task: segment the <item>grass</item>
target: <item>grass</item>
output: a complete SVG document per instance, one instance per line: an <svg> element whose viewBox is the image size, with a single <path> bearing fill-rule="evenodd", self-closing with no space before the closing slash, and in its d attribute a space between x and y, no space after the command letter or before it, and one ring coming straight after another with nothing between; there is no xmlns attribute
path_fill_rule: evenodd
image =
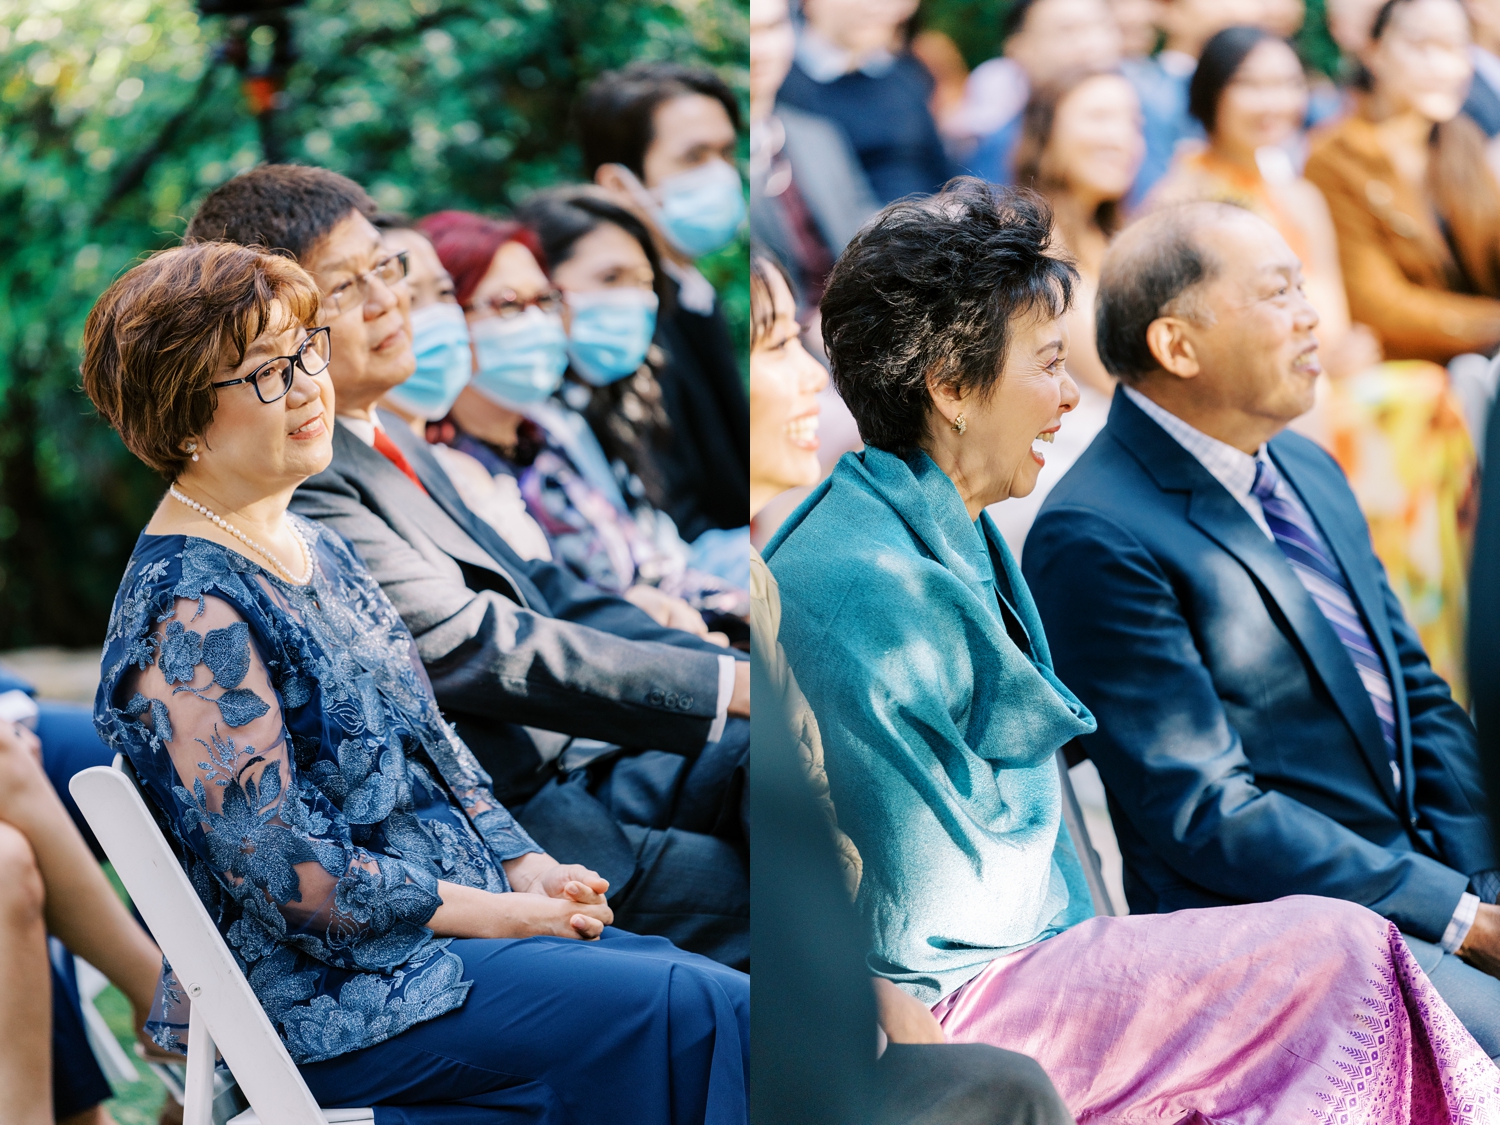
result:
<svg viewBox="0 0 1500 1125"><path fill-rule="evenodd" d="M142 1063L136 1060L136 1067L141 1079L135 1082L114 1085L114 1097L105 1104L118 1125L155 1125L166 1096L166 1089L153 1073ZM130 1002L118 989L111 985L96 997L96 1006L129 1056L135 1061L133 1046L136 1041ZM129 905L129 898L111 866L106 863L104 870L121 899Z"/></svg>
<svg viewBox="0 0 1500 1125"><path fill-rule="evenodd" d="M166 1094L165 1087L145 1065L137 1060L136 1065L140 1081L114 1085L115 1096L106 1103L117 1125L156 1125ZM111 1031L134 1060L133 1045L135 1041L131 1007L127 999L114 986L110 986L96 997L96 1006L109 1024Z"/></svg>

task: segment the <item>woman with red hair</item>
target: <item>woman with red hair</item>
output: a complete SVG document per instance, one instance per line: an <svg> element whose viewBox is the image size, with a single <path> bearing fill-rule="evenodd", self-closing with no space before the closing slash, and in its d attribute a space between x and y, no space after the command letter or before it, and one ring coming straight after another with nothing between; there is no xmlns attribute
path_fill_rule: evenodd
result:
<svg viewBox="0 0 1500 1125"><path fill-rule="evenodd" d="M590 583L628 598L664 624L703 634L709 621L738 630L749 605L743 587L693 566L692 549L680 539L671 520L652 506L642 478L651 479L649 442L655 430L650 423L605 451L582 412L596 396L607 412L626 395L653 402L655 381L643 358L650 343L658 299L653 289L654 267L639 248L635 284L615 287L600 301L558 291L542 267L545 257L535 233L520 223L450 210L423 219L411 236L426 235L469 325L475 372L437 431L439 459L470 507L488 519L496 492L518 490L529 513L546 534L553 556ZM618 343L620 315L635 326L624 350L605 341L599 330ZM605 369L631 373L631 380L606 378ZM650 416L651 411L633 405L628 414ZM508 529L492 518L497 530L509 537Z"/></svg>

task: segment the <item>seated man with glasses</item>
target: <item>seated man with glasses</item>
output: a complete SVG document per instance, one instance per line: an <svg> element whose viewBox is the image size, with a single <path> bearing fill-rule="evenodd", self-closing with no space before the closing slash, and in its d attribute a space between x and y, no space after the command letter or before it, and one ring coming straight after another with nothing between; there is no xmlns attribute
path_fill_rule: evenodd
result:
<svg viewBox="0 0 1500 1125"><path fill-rule="evenodd" d="M390 254L369 218L377 208L361 187L341 175L307 166L266 165L240 175L209 194L186 231L189 242L219 239L289 251L320 285L337 413L332 465L299 488L291 506L348 539L410 628L445 714L493 777L495 793L549 853L590 867L608 880L617 924L734 965L748 962L748 835L742 810L749 707L748 666L727 650L656 622L623 599L601 594L552 562L524 560L465 505L423 441L394 414L377 414L376 403L414 371L405 252Z"/></svg>

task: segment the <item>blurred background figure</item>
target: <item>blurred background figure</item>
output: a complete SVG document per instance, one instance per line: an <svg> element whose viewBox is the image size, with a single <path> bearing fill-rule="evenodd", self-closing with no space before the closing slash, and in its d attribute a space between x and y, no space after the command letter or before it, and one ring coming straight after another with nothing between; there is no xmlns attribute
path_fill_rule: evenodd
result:
<svg viewBox="0 0 1500 1125"><path fill-rule="evenodd" d="M1014 178L1014 152L1020 133L1022 116L1032 90L1051 84L1070 72L1108 69L1120 62L1122 41L1114 16L1106 0L1017 0L1006 9L999 42L1002 55L981 64L969 75L962 106L944 127L969 171L993 182L1008 183Z"/></svg>
<svg viewBox="0 0 1500 1125"><path fill-rule="evenodd" d="M802 11L804 22L797 40L795 60L781 88L779 103L836 121L850 140L880 205L914 192L936 192L953 172L927 102L934 84L930 72L907 50L906 29L918 6L917 0L804 0Z"/></svg>
<svg viewBox="0 0 1500 1125"><path fill-rule="evenodd" d="M738 351L713 286L694 264L734 240L746 214L738 163L739 102L728 86L715 72L668 63L641 63L600 76L584 91L576 112L586 175L624 204L639 211L655 238L664 275L664 305L655 337L666 358L656 376L672 440L657 452L665 489L663 504L685 539L699 545L700 563L712 553L718 561L702 567L716 573L735 572L741 587L748 544L746 480L748 413Z"/></svg>
<svg viewBox="0 0 1500 1125"><path fill-rule="evenodd" d="M1371 326L1390 357L1430 359L1443 364L1464 352L1489 352L1500 340L1500 190L1486 165L1482 132L1460 109L1472 74L1468 18L1459 0L1391 0L1380 8L1369 45L1362 50L1361 106L1313 145L1306 173L1328 199L1337 234L1350 308L1355 319Z"/></svg>
<svg viewBox="0 0 1500 1125"><path fill-rule="evenodd" d="M792 65L796 43L787 0L750 0L750 47L751 227L753 236L790 269L803 318L815 312L828 273L845 244L878 206L863 169L839 123L777 102L777 94Z"/></svg>
<svg viewBox="0 0 1500 1125"><path fill-rule="evenodd" d="M1159 29L1166 0L1111 0L1110 6L1119 30L1122 59L1130 60L1145 59L1155 52L1160 34Z"/></svg>
<svg viewBox="0 0 1500 1125"><path fill-rule="evenodd" d="M1076 294L1066 318L1069 339L1067 367L1078 386L1079 399L1047 451L1047 468L1030 494L991 507L988 512L1018 558L1027 532L1046 495L1105 425L1116 382L1104 369L1095 350L1094 301L1101 264L1110 239L1123 223L1122 202L1136 176L1144 150L1139 102L1130 83L1116 71L1083 72L1062 76L1034 90L1027 106L1016 154L1016 182L1039 191L1052 207L1055 239L1073 259L1079 272Z"/></svg>
<svg viewBox="0 0 1500 1125"><path fill-rule="evenodd" d="M1492 169L1498 167L1494 138L1500 134L1500 3L1495 0L1465 0L1465 7L1470 18L1473 43L1470 52L1474 73L1462 111L1479 125L1491 142L1488 148Z"/></svg>
<svg viewBox="0 0 1500 1125"><path fill-rule="evenodd" d="M1139 204L1168 169L1180 143L1203 138L1202 128L1188 111L1188 87L1204 44L1218 31L1230 26L1259 24L1265 12L1262 0L1166 0L1161 11L1159 25L1164 37L1161 50L1151 58L1132 60L1126 70L1140 97L1145 125L1146 153L1129 201L1133 207Z"/></svg>

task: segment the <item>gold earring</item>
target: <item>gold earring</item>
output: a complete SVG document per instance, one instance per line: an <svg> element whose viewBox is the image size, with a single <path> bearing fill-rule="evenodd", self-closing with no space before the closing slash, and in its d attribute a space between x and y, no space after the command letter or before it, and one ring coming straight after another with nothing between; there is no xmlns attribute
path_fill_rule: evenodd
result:
<svg viewBox="0 0 1500 1125"><path fill-rule="evenodd" d="M951 425L951 429L959 435L963 435L967 427L967 423L964 415L961 411L955 418Z"/></svg>

